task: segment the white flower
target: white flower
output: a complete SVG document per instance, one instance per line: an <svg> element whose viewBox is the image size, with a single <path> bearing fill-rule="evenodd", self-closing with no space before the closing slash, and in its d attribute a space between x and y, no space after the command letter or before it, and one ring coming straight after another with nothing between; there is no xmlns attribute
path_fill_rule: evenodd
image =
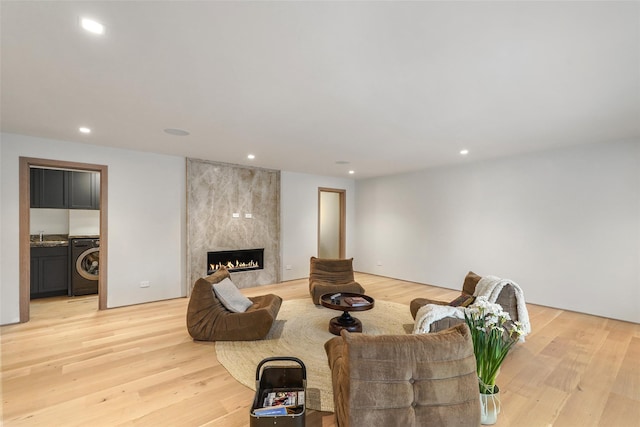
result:
<svg viewBox="0 0 640 427"><path fill-rule="evenodd" d="M495 379L499 372L500 365L508 352L522 334L523 330L520 322L513 322L508 313L504 311L499 304L490 303L486 297L477 297L474 303L465 309L465 322L470 327L476 360L476 368L479 380L480 391L484 393L490 389L491 393L495 384Z"/></svg>
<svg viewBox="0 0 640 427"><path fill-rule="evenodd" d="M511 335L515 335L518 337L522 336L524 334L524 330L520 321L514 321L509 331Z"/></svg>

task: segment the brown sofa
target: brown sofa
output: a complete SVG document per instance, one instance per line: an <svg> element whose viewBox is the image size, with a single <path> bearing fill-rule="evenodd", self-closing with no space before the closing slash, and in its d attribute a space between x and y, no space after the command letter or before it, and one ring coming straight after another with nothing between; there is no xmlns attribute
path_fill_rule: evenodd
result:
<svg viewBox="0 0 640 427"><path fill-rule="evenodd" d="M512 286L507 285L501 291L496 301L510 316L513 322L519 320L518 315L516 295ZM474 294L476 286L482 277L471 271L465 277L462 289L462 295L471 296ZM410 302L410 310L413 317L415 319L418 311L421 307L427 304L449 305L450 302L441 301L424 298L416 298ZM464 320L451 317L448 317L443 319L433 322L430 329L431 332L437 332L465 322Z"/></svg>
<svg viewBox="0 0 640 427"><path fill-rule="evenodd" d="M195 340L210 341L229 341L256 340L264 338L269 331L281 306L282 300L279 296L271 294L248 298L254 303L245 312L235 313L228 310L216 296L212 288L213 284L217 283L231 276L226 268L222 267L212 275L197 280L193 288L187 310L187 328L189 333Z"/></svg>
<svg viewBox="0 0 640 427"><path fill-rule="evenodd" d="M348 292L364 294L365 290L360 284L355 281L353 269L353 258L345 259L323 259L311 257L310 262L309 291L313 301L316 305L320 304L320 297L325 294L329 293Z"/></svg>
<svg viewBox="0 0 640 427"><path fill-rule="evenodd" d="M469 330L465 323L435 334L373 336L360 334L352 334L343 329L340 337L333 338L324 344L331 370L336 420L339 427L436 426L478 426L480 422L480 404L474 352Z"/></svg>

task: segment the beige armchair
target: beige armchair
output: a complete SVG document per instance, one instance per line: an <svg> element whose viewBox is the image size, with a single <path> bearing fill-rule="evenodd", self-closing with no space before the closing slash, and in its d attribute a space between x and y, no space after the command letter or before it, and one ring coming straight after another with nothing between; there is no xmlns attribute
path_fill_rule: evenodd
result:
<svg viewBox="0 0 640 427"><path fill-rule="evenodd" d="M353 269L353 258L345 259L320 259L315 257L311 257L310 262L309 289L314 304L320 304L320 297L325 294L329 293L348 292L364 294L365 290L360 284L355 281Z"/></svg>
<svg viewBox="0 0 640 427"><path fill-rule="evenodd" d="M475 357L469 329L464 323L453 328L434 334L372 336L361 334L352 334L343 329L340 337L333 338L324 344L331 370L335 413L338 427L377 427L400 426L415 427L480 426L480 407Z"/></svg>
<svg viewBox="0 0 640 427"><path fill-rule="evenodd" d="M233 312L227 309L217 297L211 286L231 276L225 267L221 267L218 271L207 277L198 279L193 288L190 298L187 311L187 328L189 333L195 340L210 341L234 341L262 339L268 334L281 306L282 300L279 296L271 294L248 298L253 304L244 312Z"/></svg>

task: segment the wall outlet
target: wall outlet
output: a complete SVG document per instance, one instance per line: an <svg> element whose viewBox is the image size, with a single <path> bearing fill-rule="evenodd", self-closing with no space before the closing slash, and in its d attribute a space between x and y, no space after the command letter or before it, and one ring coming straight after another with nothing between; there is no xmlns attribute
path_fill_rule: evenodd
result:
<svg viewBox="0 0 640 427"><path fill-rule="evenodd" d="M140 287L143 288L151 287L150 286L150 282L148 281L141 281L140 283Z"/></svg>
<svg viewBox="0 0 640 427"><path fill-rule="evenodd" d="M250 219L252 218L252 214L250 213L245 213L245 218Z"/></svg>
<svg viewBox="0 0 640 427"><path fill-rule="evenodd" d="M240 213L232 213L232 217L235 218L240 218Z"/></svg>
<svg viewBox="0 0 640 427"><path fill-rule="evenodd" d="M292 265L286 265L285 268L287 270L292 270Z"/></svg>

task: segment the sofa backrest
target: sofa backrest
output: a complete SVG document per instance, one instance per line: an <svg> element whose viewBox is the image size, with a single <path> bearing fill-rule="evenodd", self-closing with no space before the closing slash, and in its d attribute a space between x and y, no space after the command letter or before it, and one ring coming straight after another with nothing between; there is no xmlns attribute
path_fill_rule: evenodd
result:
<svg viewBox="0 0 640 427"><path fill-rule="evenodd" d="M187 328L190 334L194 339L201 340L207 340L212 336L217 317L226 313L230 313L218 299L215 294L212 288L213 284L218 283L224 279L230 277L230 275L226 268L222 267L211 275L197 280L192 289L187 311Z"/></svg>
<svg viewBox="0 0 640 427"><path fill-rule="evenodd" d="M345 259L324 259L313 257L310 258L310 271L309 280L311 284L313 281L341 284L349 283L354 281L353 262L353 258Z"/></svg>
<svg viewBox="0 0 640 427"><path fill-rule="evenodd" d="M465 323L449 329L435 334L371 336L343 331L341 336L344 340L343 357L347 359L344 366L341 381L347 381L348 399L347 411L349 422L342 425L361 426L425 426L480 425L479 393L474 352L469 330Z"/></svg>
<svg viewBox="0 0 640 427"><path fill-rule="evenodd" d="M462 292L468 295L472 295L474 294L477 283L481 280L481 276L480 276L473 272L469 271L466 276L464 280Z"/></svg>
<svg viewBox="0 0 640 427"><path fill-rule="evenodd" d="M496 303L502 307L505 312L509 313L512 321L516 321L520 320L518 314L517 302L516 293L513 287L508 283L501 291L496 300Z"/></svg>
<svg viewBox="0 0 640 427"><path fill-rule="evenodd" d="M510 314L512 321L519 321L518 314L516 294L512 286L508 284L501 291L496 300L496 303L500 305L503 309L505 311ZM469 271L465 278L463 285L463 294L473 295L475 291L476 286L482 277L471 271Z"/></svg>

